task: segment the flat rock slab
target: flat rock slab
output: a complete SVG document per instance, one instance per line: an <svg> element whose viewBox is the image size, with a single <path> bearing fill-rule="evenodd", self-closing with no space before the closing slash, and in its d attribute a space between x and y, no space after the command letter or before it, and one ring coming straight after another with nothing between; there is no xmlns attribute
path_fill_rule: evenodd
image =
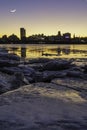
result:
<svg viewBox="0 0 87 130"><path fill-rule="evenodd" d="M82 92L87 92L87 80L80 79L74 78L61 78L63 79L59 78L57 79L52 80L52 84L53 83L57 85L61 85L72 89L75 90Z"/></svg>
<svg viewBox="0 0 87 130"><path fill-rule="evenodd" d="M8 92L1 95L0 98L0 129L3 130L71 130L72 127L72 130L86 130L87 128L87 100L83 97L81 96L79 92L76 91L61 85L56 85L53 83L36 83L28 85L27 85L13 91Z"/></svg>

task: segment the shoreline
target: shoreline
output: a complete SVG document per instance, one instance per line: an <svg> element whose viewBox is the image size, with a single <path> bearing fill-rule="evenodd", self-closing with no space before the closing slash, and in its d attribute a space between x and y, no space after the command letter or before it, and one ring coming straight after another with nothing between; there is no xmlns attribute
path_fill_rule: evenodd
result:
<svg viewBox="0 0 87 130"><path fill-rule="evenodd" d="M34 59L30 60L27 62L20 62L21 58L19 56L12 54L5 53L1 53L0 56L0 111L0 129L3 130L59 130L73 130L86 130L87 128L87 65L85 64L80 65L82 64L77 65L75 61L75 59L50 59L46 58ZM87 59L84 60L87 61Z"/></svg>

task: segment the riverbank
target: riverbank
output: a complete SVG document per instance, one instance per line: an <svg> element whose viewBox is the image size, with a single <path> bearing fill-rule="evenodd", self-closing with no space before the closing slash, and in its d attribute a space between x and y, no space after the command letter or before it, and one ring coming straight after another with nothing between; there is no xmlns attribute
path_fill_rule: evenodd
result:
<svg viewBox="0 0 87 130"><path fill-rule="evenodd" d="M0 129L3 130L59 130L86 130L87 128L87 90L86 92L81 89L84 85L87 85L87 82L83 83L83 82L79 80L77 83L77 81L73 79L74 80L66 79L69 80L62 83L64 84L61 84L61 80L57 79L55 80L57 81L52 81L52 83L36 83L25 86L23 86L15 90L5 93L0 96ZM79 84L79 89L80 91L73 89L74 87L78 87ZM81 83L81 87L80 85Z"/></svg>
<svg viewBox="0 0 87 130"><path fill-rule="evenodd" d="M0 108L0 129L3 130L59 130L86 130L87 128L87 70L86 59L49 59L45 58L33 59L25 61L21 61L20 57L17 56L17 55L5 53L0 53Z"/></svg>

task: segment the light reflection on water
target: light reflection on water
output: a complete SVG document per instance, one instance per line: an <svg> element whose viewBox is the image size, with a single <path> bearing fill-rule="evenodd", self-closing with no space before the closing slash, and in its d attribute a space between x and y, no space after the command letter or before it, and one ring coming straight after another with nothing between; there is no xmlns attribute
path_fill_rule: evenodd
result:
<svg viewBox="0 0 87 130"><path fill-rule="evenodd" d="M25 44L27 45L22 44L22 45L15 44L13 45L8 44L4 45L0 45L0 47L3 47L7 49L9 53L14 53L24 58L29 58L27 59L32 58L87 58L87 45L74 45L76 44L72 45L50 45L40 44L42 45L38 44L30 44L32 45L28 44L29 45Z"/></svg>

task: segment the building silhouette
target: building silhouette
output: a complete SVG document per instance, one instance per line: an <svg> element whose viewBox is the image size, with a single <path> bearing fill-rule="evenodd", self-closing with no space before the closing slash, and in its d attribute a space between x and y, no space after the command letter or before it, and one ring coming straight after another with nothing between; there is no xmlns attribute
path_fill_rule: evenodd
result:
<svg viewBox="0 0 87 130"><path fill-rule="evenodd" d="M20 28L20 38L21 40L25 40L26 36L26 30L24 28Z"/></svg>
<svg viewBox="0 0 87 130"><path fill-rule="evenodd" d="M63 39L71 39L71 33L64 33L63 35Z"/></svg>
<svg viewBox="0 0 87 130"><path fill-rule="evenodd" d="M21 50L21 56L22 58L26 58L26 48L22 47Z"/></svg>
<svg viewBox="0 0 87 130"><path fill-rule="evenodd" d="M57 36L58 40L60 40L62 39L61 31L58 31L58 38Z"/></svg>

